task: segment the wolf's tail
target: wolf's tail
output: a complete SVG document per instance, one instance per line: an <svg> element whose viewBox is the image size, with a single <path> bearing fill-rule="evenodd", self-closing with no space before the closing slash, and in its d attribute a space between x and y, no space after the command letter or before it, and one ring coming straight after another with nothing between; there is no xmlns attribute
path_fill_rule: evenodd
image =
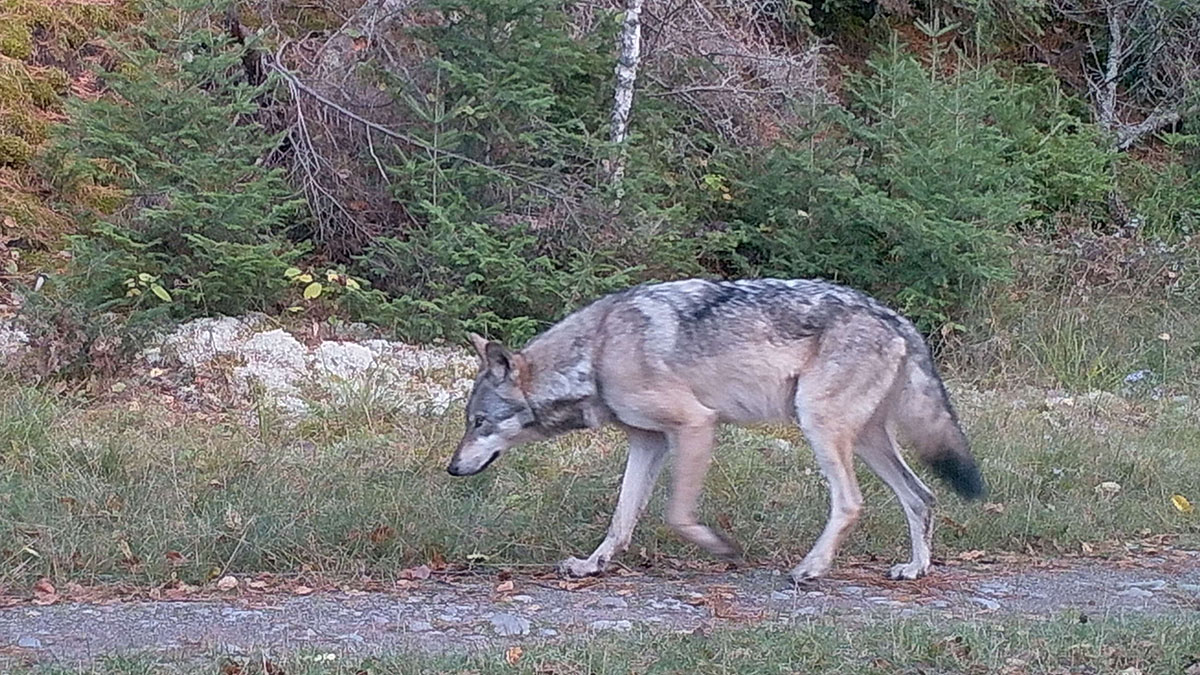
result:
<svg viewBox="0 0 1200 675"><path fill-rule="evenodd" d="M894 420L907 443L916 452L917 456L962 497L968 499L981 499L986 492L981 474L966 437L960 426L946 391L928 353L928 349L922 341L916 354L911 345L905 369L901 374L904 386L899 399Z"/></svg>

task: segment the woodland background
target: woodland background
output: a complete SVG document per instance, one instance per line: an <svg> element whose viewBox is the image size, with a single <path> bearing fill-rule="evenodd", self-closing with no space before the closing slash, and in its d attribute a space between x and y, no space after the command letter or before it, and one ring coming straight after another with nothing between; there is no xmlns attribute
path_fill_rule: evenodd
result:
<svg viewBox="0 0 1200 675"><path fill-rule="evenodd" d="M470 329L519 343L597 294L646 280L692 276L821 276L869 290L916 320L949 366L997 381L1014 379L1074 389L1110 389L1130 382L1186 390L1200 381L1200 170L1200 8L1188 0L634 0L623 2L532 0L279 0L259 3L181 0L2 0L0 15L0 315L18 316L38 355L20 366L32 379L101 375L152 331L197 316L261 311L318 332L345 322L367 322L393 337L419 343L458 341Z"/></svg>

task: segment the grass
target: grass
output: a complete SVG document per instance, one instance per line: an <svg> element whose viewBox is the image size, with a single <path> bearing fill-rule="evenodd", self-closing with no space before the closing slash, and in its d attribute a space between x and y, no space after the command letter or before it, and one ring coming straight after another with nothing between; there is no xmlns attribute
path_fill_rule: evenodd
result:
<svg viewBox="0 0 1200 675"><path fill-rule="evenodd" d="M406 653L366 659L317 653L300 654L272 663L274 670L252 663L219 671L219 657L209 667L172 665L158 657L109 659L89 669L71 670L59 667L17 671L39 675L63 674L68 672L142 675L193 672L231 672L243 675L282 671L292 675L368 675L439 673L566 675L724 673L744 675L798 673L1145 673L1192 673L1200 659L1200 625L1187 617L1096 621L1081 625L1072 615L1033 621L1021 621L932 624L920 619L885 621L867 626L844 620L820 619L786 628L751 627L666 636L646 632L620 637L594 637L585 641L558 644L530 643L523 646L515 664L508 663L503 645L474 655L434 656Z"/></svg>
<svg viewBox="0 0 1200 675"><path fill-rule="evenodd" d="M432 560L504 566L548 565L570 554L588 553L602 538L616 497L625 450L614 433L588 432L513 452L482 475L466 479L447 476L443 468L462 426L457 412L437 418L383 417L369 410L348 410L289 429L261 415L256 424L231 416L180 415L131 387L125 398L87 406L28 387L0 389L0 585L26 586L40 576L86 583L117 581L156 584L176 577L195 584L223 573L267 572L392 576L404 568ZM963 395L959 403L991 490L989 505L962 502L939 485L943 505L934 554L946 555L974 549L1059 552L1080 550L1082 544L1137 539L1148 534L1174 534L1184 546L1200 543L1200 513L1183 514L1170 504L1175 492L1200 501L1200 429L1193 412L1165 403L1113 413L1080 405L1043 411L999 398ZM749 559L782 568L799 560L825 521L826 489L794 430L728 430L708 481L702 517L726 524L745 546ZM860 470L868 510L846 544L846 552L899 561L908 549L900 508L880 481ZM662 484L624 562L651 563L666 555L706 561L706 556L676 540L661 519ZM1094 488L1106 480L1122 485L1117 495L1099 496Z"/></svg>

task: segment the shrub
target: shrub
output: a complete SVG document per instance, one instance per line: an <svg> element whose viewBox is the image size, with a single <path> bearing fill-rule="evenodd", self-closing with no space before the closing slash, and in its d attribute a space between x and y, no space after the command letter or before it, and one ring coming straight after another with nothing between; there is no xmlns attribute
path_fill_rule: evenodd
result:
<svg viewBox="0 0 1200 675"><path fill-rule="evenodd" d="M97 101L71 101L70 122L57 130L54 152L64 166L58 177L64 183L93 183L120 190L128 198L124 207L91 223L91 214L80 215L85 227L72 240L73 261L72 286L85 305L96 310L156 311L180 318L216 312L234 313L271 307L287 284L282 271L305 250L289 243L281 236L300 211L281 171L261 161L280 140L258 121L259 100L270 95L271 83L249 83L240 61L246 48L205 22L204 15L181 0L167 0L147 9L147 19L136 35L117 45L121 64L101 74L111 93ZM127 283L143 274L154 277L159 290L145 293Z"/></svg>
<svg viewBox="0 0 1200 675"><path fill-rule="evenodd" d="M1042 221L1047 211L1074 208L1104 195L1109 185L1109 155L1090 126L1073 116L1064 97L1047 96L1045 85L1006 80L992 66L972 66L960 57L958 67L945 67L936 51L930 65L893 48L869 61L866 72L849 77L849 111L835 111L814 124L814 133L773 150L765 159L729 169L741 177L730 213L743 240L737 250L740 268L751 273L785 276L825 276L870 290L891 301L929 331L946 324L989 283L1010 278L1011 235Z"/></svg>

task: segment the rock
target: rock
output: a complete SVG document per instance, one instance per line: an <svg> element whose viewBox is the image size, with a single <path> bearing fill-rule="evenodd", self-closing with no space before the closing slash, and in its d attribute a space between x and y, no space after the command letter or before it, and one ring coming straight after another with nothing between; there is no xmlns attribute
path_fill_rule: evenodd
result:
<svg viewBox="0 0 1200 675"><path fill-rule="evenodd" d="M31 649L39 649L42 645L38 638L30 636L23 636L18 639L17 646L22 648Z"/></svg>
<svg viewBox="0 0 1200 675"><path fill-rule="evenodd" d="M0 365L10 364L15 365L28 348L29 340L28 334L23 330L19 328L10 320L0 321Z"/></svg>
<svg viewBox="0 0 1200 675"><path fill-rule="evenodd" d="M1116 595L1129 598L1140 598L1144 599L1153 597L1153 593L1146 589L1134 586L1119 592Z"/></svg>
<svg viewBox="0 0 1200 675"><path fill-rule="evenodd" d="M261 323L263 318L259 314L243 317L215 317L198 319L182 324L164 339L159 349L163 363L193 368L202 365L221 355L232 354L253 332L254 327Z"/></svg>
<svg viewBox="0 0 1200 675"><path fill-rule="evenodd" d="M841 592L847 595L856 596L861 596L865 590L863 587L855 586L846 586L841 589Z"/></svg>
<svg viewBox="0 0 1200 675"><path fill-rule="evenodd" d="M779 601L787 601L793 599L794 595L791 591L772 591L770 596L772 600Z"/></svg>
<svg viewBox="0 0 1200 675"><path fill-rule="evenodd" d="M528 620L517 615L505 613L493 614L489 619L493 626L494 631L501 636L506 636L523 635L528 633L531 625Z"/></svg>
<svg viewBox="0 0 1200 675"><path fill-rule="evenodd" d="M309 359L315 374L330 378L350 380L361 376L375 366L375 354L369 348L350 342L340 342L324 341L312 353Z"/></svg>
<svg viewBox="0 0 1200 675"><path fill-rule="evenodd" d="M406 625L407 629L412 632L424 632L433 630L433 625L427 621L415 620L409 620Z"/></svg>
<svg viewBox="0 0 1200 675"><path fill-rule="evenodd" d="M605 630L628 631L632 629L632 623L627 620L598 620L590 623L589 626L592 630L601 631Z"/></svg>
<svg viewBox="0 0 1200 675"><path fill-rule="evenodd" d="M1156 579L1154 580L1149 580L1133 582L1129 582L1121 585L1133 588L1141 588L1153 591L1161 590L1167 586L1166 580Z"/></svg>
<svg viewBox="0 0 1200 675"><path fill-rule="evenodd" d="M261 388L265 401L294 419L312 413L303 396L335 410L348 405L369 406L384 414L398 412L413 414L444 414L453 403L464 398L471 389L478 364L474 353L462 347L417 346L377 339L355 342L324 341L311 351L287 331L271 328L262 315L210 318L188 321L140 354L143 364L166 368L198 369L220 357L229 358L235 392L246 397L256 386ZM25 339L6 339L5 324L0 323L0 350ZM197 383L180 383L180 391L197 393Z"/></svg>
<svg viewBox="0 0 1200 675"><path fill-rule="evenodd" d="M998 610L1001 606L999 602L991 599L978 596L972 596L970 601L980 605L986 609L992 611Z"/></svg>
<svg viewBox="0 0 1200 675"><path fill-rule="evenodd" d="M1194 584L1180 583L1178 585L1180 589L1188 592L1200 595L1200 584Z"/></svg>
<svg viewBox="0 0 1200 675"><path fill-rule="evenodd" d="M542 637L555 637L559 635L558 631L552 628L543 628L538 630L538 635Z"/></svg>
<svg viewBox="0 0 1200 675"><path fill-rule="evenodd" d="M601 607L619 609L624 609L628 607L628 603L622 598L614 596L600 598L598 605Z"/></svg>
<svg viewBox="0 0 1200 675"><path fill-rule="evenodd" d="M989 582L980 585L978 590L982 593L989 595L1007 594L1012 592L1012 588L1009 584L1002 582Z"/></svg>
<svg viewBox="0 0 1200 675"><path fill-rule="evenodd" d="M520 603L525 604L531 603L533 599L531 595L519 594L511 596L510 600Z"/></svg>
<svg viewBox="0 0 1200 675"><path fill-rule="evenodd" d="M250 384L255 382L262 387L267 396L281 402L289 398L296 398L297 384L307 373L307 349L291 335L281 329L255 334L236 349L235 353L244 360L245 365L235 368L233 374L235 383L244 393L248 393Z"/></svg>
<svg viewBox="0 0 1200 675"><path fill-rule="evenodd" d="M1148 369L1144 369L1132 372L1125 376L1124 381L1127 384L1134 384L1145 380L1153 376L1154 372Z"/></svg>

